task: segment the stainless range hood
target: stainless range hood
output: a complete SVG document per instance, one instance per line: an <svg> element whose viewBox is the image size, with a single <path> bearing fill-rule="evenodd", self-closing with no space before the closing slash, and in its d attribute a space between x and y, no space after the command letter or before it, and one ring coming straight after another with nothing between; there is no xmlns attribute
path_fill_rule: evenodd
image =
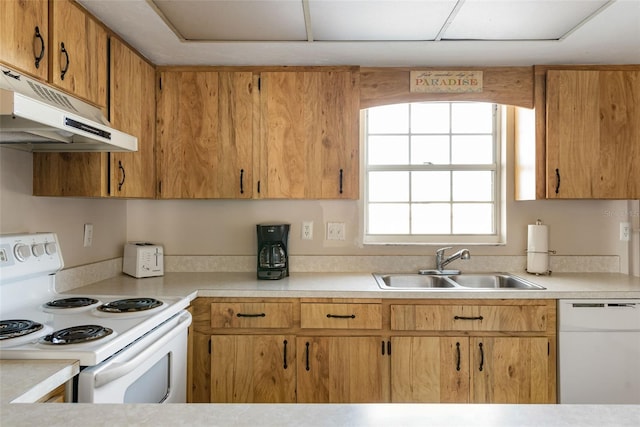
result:
<svg viewBox="0 0 640 427"><path fill-rule="evenodd" d="M7 146L27 151L40 152L124 152L137 151L137 138L112 128L103 118L100 109L4 66L0 66L0 146Z"/></svg>

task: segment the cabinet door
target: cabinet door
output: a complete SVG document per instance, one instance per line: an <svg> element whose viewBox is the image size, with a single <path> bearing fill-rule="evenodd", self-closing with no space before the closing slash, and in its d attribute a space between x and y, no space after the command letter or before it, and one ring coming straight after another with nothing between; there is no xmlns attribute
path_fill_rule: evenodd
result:
<svg viewBox="0 0 640 427"><path fill-rule="evenodd" d="M323 71L319 72L266 72L261 74L260 110L261 114L260 149L260 196L264 198L317 199L358 198L358 107L357 74L349 71Z"/></svg>
<svg viewBox="0 0 640 427"><path fill-rule="evenodd" d="M60 88L103 108L107 106L107 35L106 30L77 5L68 0L57 0L50 3L52 7L52 24L51 28L52 50L52 83Z"/></svg>
<svg viewBox="0 0 640 427"><path fill-rule="evenodd" d="M549 393L550 388L549 384L555 384L555 378L550 375L551 370L550 343L548 338L540 337L479 337L470 339L470 353L471 401L475 403L555 403L555 397Z"/></svg>
<svg viewBox="0 0 640 427"><path fill-rule="evenodd" d="M384 368L388 357L382 355L381 349L382 337L297 337L297 399L298 403L363 403L384 402L383 383L384 373L389 371Z"/></svg>
<svg viewBox="0 0 640 427"><path fill-rule="evenodd" d="M253 159L252 145L253 123L252 72L167 72L160 73L160 84L158 93L157 116L159 198L251 198L252 163Z"/></svg>
<svg viewBox="0 0 640 427"><path fill-rule="evenodd" d="M391 401L395 403L469 403L469 338L463 337L392 337L391 372Z"/></svg>
<svg viewBox="0 0 640 427"><path fill-rule="evenodd" d="M153 198L155 194L155 168L154 153L155 131L155 75L153 67L117 39L113 38L110 45L111 57L110 67L111 77L110 116L112 125L121 131L132 134L138 138L138 151L131 153L111 153L111 194L117 197Z"/></svg>
<svg viewBox="0 0 640 427"><path fill-rule="evenodd" d="M636 168L640 160L640 109L636 97L640 90L640 71L585 71L549 70L547 77L547 198L589 198L634 199L640 197L640 169Z"/></svg>
<svg viewBox="0 0 640 427"><path fill-rule="evenodd" d="M295 348L293 336L278 335L230 336L211 336L211 402L222 403L295 403L296 399L295 381L296 375Z"/></svg>
<svg viewBox="0 0 640 427"><path fill-rule="evenodd" d="M15 68L20 71L28 73L35 77L46 80L48 76L48 4L47 0L38 0L8 1L0 1L0 61Z"/></svg>

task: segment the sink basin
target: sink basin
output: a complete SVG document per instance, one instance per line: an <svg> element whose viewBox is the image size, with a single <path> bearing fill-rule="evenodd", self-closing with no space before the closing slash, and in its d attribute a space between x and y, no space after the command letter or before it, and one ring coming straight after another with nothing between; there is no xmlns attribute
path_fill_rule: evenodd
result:
<svg viewBox="0 0 640 427"><path fill-rule="evenodd" d="M512 275L499 273L499 274L490 273L488 274L465 274L450 276L450 279L454 281L459 285L466 288L487 289L545 289L545 288Z"/></svg>
<svg viewBox="0 0 640 427"><path fill-rule="evenodd" d="M432 275L408 274L373 274L379 286L383 289L417 289L415 288L430 289L454 288L457 286L445 277Z"/></svg>
<svg viewBox="0 0 640 427"><path fill-rule="evenodd" d="M489 290L512 289L524 290L528 289L533 290L542 290L546 288L527 281L518 277L503 273L486 273L482 274L462 274L445 276L441 275L407 274L374 274L374 277L381 289L394 289L398 290L402 289L419 290L463 290L480 289Z"/></svg>

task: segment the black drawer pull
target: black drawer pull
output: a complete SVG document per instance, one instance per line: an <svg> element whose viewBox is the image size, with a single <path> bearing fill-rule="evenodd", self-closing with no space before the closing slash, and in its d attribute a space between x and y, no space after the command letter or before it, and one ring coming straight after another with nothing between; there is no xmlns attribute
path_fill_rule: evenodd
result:
<svg viewBox="0 0 640 427"><path fill-rule="evenodd" d="M355 314L347 315L341 315L327 314L326 317L329 318L335 318L346 319L350 318L353 319L356 317Z"/></svg>
<svg viewBox="0 0 640 427"><path fill-rule="evenodd" d="M251 318L260 317L266 317L266 314L264 313L249 314L243 313L237 313L236 316L240 318L241 317Z"/></svg>
<svg viewBox="0 0 640 427"><path fill-rule="evenodd" d="M306 342L306 358L305 356L306 362L306 368L304 368L308 371L310 370L309 361L309 349L310 343L308 342Z"/></svg>
<svg viewBox="0 0 640 427"><path fill-rule="evenodd" d="M478 320L482 321L483 320L483 316L472 317L460 316L454 316L454 319L457 320Z"/></svg>
<svg viewBox="0 0 640 427"><path fill-rule="evenodd" d="M289 341L285 340L283 342L283 346L284 358L283 356L284 361L283 368L286 370L288 368L287 359L287 346L288 342Z"/></svg>
<svg viewBox="0 0 640 427"><path fill-rule="evenodd" d="M479 347L481 358L479 367L479 371L483 371L484 360L484 356L483 343L479 343Z"/></svg>
<svg viewBox="0 0 640 427"><path fill-rule="evenodd" d="M61 80L64 80L65 75L67 72L69 68L70 62L69 55L65 47L63 42L60 43L61 49L61 54L64 54L66 60L65 62L65 66L61 68L61 77L60 75Z"/></svg>
<svg viewBox="0 0 640 427"><path fill-rule="evenodd" d="M457 355L456 370L460 372L461 366L460 367L461 362L461 358L460 343L458 342L456 342L456 349Z"/></svg>
<svg viewBox="0 0 640 427"><path fill-rule="evenodd" d="M39 68L40 61L43 59L45 52L45 43L37 25L35 28L35 33L34 38L35 38L39 39L40 43L40 51L38 55L34 55L35 63L35 68Z"/></svg>

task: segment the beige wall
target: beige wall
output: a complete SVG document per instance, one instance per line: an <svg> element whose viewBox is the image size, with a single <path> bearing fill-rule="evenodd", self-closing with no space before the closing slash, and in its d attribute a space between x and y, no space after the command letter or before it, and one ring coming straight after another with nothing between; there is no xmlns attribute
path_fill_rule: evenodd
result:
<svg viewBox="0 0 640 427"><path fill-rule="evenodd" d="M32 197L32 154L3 146L0 150L0 233L15 233L49 231L58 233L66 268L121 256L123 244L126 240L126 201L118 200ZM85 223L92 223L94 227L93 245L89 248L83 248L83 231Z"/></svg>
<svg viewBox="0 0 640 427"><path fill-rule="evenodd" d="M167 255L254 255L256 245L255 224L274 221L291 223L290 249L293 255L336 255L433 254L435 247L413 246L361 246L358 239L361 225L358 201L269 201L193 200L177 201L47 198L31 196L32 154L0 147L0 233L50 231L58 232L67 267L80 265L121 256L123 243L128 240L147 240L164 244ZM525 255L527 226L539 218L550 226L550 247L562 255L620 255L622 271L639 272L638 232L633 233L633 242L619 242L619 222L633 219L637 230L640 207L638 201L513 201L513 169L510 165L507 169L508 236L506 246L470 248L473 255ZM338 242L323 240L327 221L345 222L347 240ZM90 248L82 248L83 223L94 224L94 245ZM300 239L301 221L314 221L314 239L309 242Z"/></svg>

